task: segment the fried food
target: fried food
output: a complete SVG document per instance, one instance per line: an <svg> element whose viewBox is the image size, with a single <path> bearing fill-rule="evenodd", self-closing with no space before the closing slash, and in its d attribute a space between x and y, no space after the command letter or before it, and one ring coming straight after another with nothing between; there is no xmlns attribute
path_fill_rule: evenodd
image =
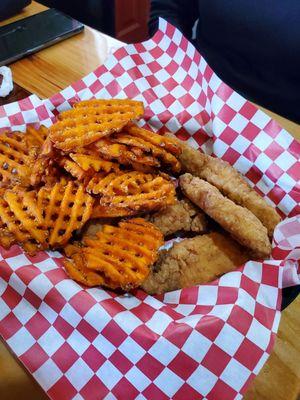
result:
<svg viewBox="0 0 300 400"><path fill-rule="evenodd" d="M166 150L161 146L157 144L153 144L149 139L149 135L150 136L155 135L159 136L159 140L161 140L161 136L153 133L150 135L148 130L148 139L144 139L143 137L134 136L137 132L141 132L144 134L141 136L146 136L143 129L133 125L125 128L125 132L120 132L115 134L111 137L111 141L115 143L124 144L130 147L142 149L143 153L151 153L152 156L158 160L160 164L165 166L173 172L176 173L180 172L181 167L180 163L176 157L170 152Z"/></svg>
<svg viewBox="0 0 300 400"><path fill-rule="evenodd" d="M150 155L145 153L141 152L139 148L135 147L130 148L126 145L117 143L113 143L110 138L104 138L99 140L91 147L91 151L99 155L108 160L112 160L117 161L121 164L126 165L131 165L135 164L146 165L150 167L160 167L160 163L157 159Z"/></svg>
<svg viewBox="0 0 300 400"><path fill-rule="evenodd" d="M137 214L134 210L130 210L125 208L119 207L108 206L104 206L98 203L95 203L91 216L91 218L109 218L128 217Z"/></svg>
<svg viewBox="0 0 300 400"><path fill-rule="evenodd" d="M86 188L89 193L102 196L99 201L98 212L94 214L98 217L102 216L106 217L106 211L109 207L114 216L121 216L132 215L141 212L156 210L164 206L175 202L175 188L173 183L162 176L147 174L136 171L112 173L105 176L98 174L91 179ZM101 215L101 211L104 211L104 215ZM126 211L124 213L122 209Z"/></svg>
<svg viewBox="0 0 300 400"><path fill-rule="evenodd" d="M85 171L75 162L71 160L66 156L57 160L58 164L63 168L71 175L75 178L76 178L80 181L83 181L90 178L90 175Z"/></svg>
<svg viewBox="0 0 300 400"><path fill-rule="evenodd" d="M179 178L180 186L185 194L192 202L198 206L207 214L216 221L236 239L239 243L252 250L254 256L260 258L265 258L269 256L271 252L271 244L269 240L267 230L253 213L246 208L239 206L229 199L223 196L220 191L209 183L197 177L194 177L190 174L186 173Z"/></svg>
<svg viewBox="0 0 300 400"><path fill-rule="evenodd" d="M101 284L112 289L121 288L127 290L139 286L145 279L149 273L150 267L157 259L157 251L163 242L163 238L161 232L150 223L141 218L137 218L126 221L120 222L118 227L108 225L104 225L102 231L97 232L97 239L92 239L85 237L83 241L84 246L81 250L81 256L78 256L78 252L74 252L76 259L71 255L73 259L73 265L67 264L66 267L72 278L81 281L85 280L85 284L89 286L95 286L96 276L88 276L88 271L93 271L99 274L104 278ZM78 266L76 269L76 262Z"/></svg>
<svg viewBox="0 0 300 400"><path fill-rule="evenodd" d="M87 192L95 195L102 194L113 181L118 175L119 177L119 173L112 172L106 176L100 173L93 176L93 177L88 184L86 188Z"/></svg>
<svg viewBox="0 0 300 400"><path fill-rule="evenodd" d="M45 177L51 175L53 163L53 159L55 154L53 146L51 141L48 136L43 144L39 153L36 159L30 175L30 182L32 186L37 186L43 181Z"/></svg>
<svg viewBox="0 0 300 400"><path fill-rule="evenodd" d="M143 113L143 107L141 102L122 100L118 100L115 104L110 100L92 100L79 103L72 109L61 113L57 122L50 127L49 136L56 148L66 151L71 151L80 147L88 145L123 128L126 124L132 120L140 117Z"/></svg>
<svg viewBox="0 0 300 400"><path fill-rule="evenodd" d="M12 186L17 184L21 184L25 186L29 186L29 178L33 161L32 155L24 140L24 134L19 132L12 133L7 132L0 134L0 172L1 186L4 187Z"/></svg>
<svg viewBox="0 0 300 400"><path fill-rule="evenodd" d="M53 248L60 247L66 244L74 231L81 228L90 217L92 213L94 199L87 193L86 193L82 184L72 181L61 180L52 187L43 186L38 192L38 206L44 210L44 224L50 231L49 246Z"/></svg>
<svg viewBox="0 0 300 400"><path fill-rule="evenodd" d="M88 269L85 265L85 259L82 253L82 248L83 247L69 244L65 248L65 252L66 256L72 260L64 260L64 266L69 276L76 281L90 287L103 285L105 283L105 279L103 275L99 272L92 270Z"/></svg>
<svg viewBox="0 0 300 400"><path fill-rule="evenodd" d="M128 111L134 112L137 116L137 118L144 114L144 109L143 102L129 99L93 99L91 100L85 100L78 102L74 104L74 108L87 108L94 107L102 113L108 114L113 113L120 112L118 113L130 112Z"/></svg>
<svg viewBox="0 0 300 400"><path fill-rule="evenodd" d="M37 129L32 126L28 126L25 133L24 134L24 140L29 148L32 147L36 147L40 148L43 144L46 139L48 134L48 129L44 126L42 125Z"/></svg>
<svg viewBox="0 0 300 400"><path fill-rule="evenodd" d="M79 167L85 171L89 171L91 170L95 172L103 172L107 173L112 172L118 172L120 169L118 165L118 164L100 158L96 156L85 154L75 153L71 153L70 156L71 159L78 164Z"/></svg>
<svg viewBox="0 0 300 400"><path fill-rule="evenodd" d="M218 158L215 158L197 151L184 142L177 139L176 140L182 151L179 157L183 170L209 182L220 190L223 194L236 203L249 209L262 223L268 230L269 237L272 237L274 229L281 219L279 215L273 207L267 203L265 199L262 197L253 189L249 185L238 171L233 168L229 163ZM172 134L172 138L176 138Z"/></svg>
<svg viewBox="0 0 300 400"><path fill-rule="evenodd" d="M143 185L147 182L153 181L156 177L150 174L146 174L136 171L131 171L127 172L111 173L104 177L97 175L90 181L87 187L87 191L94 194L99 194L103 196L124 195L131 195L141 193L143 192Z"/></svg>
<svg viewBox="0 0 300 400"><path fill-rule="evenodd" d="M150 130L144 129L132 124L127 124L127 126L123 130L128 133L132 136L134 136L138 138L143 139L147 142L149 142L154 145L166 150L167 151L176 156L180 155L182 150L179 144L178 145L178 140L168 136L163 136L153 132L150 134Z"/></svg>
<svg viewBox="0 0 300 400"><path fill-rule="evenodd" d="M157 176L152 180L141 185L141 192L136 194L132 194L107 196L103 196L100 200L100 204L108 206L124 208L138 212L152 211L159 209L164 206L175 203L175 188L172 182L167 180L160 176Z"/></svg>
<svg viewBox="0 0 300 400"><path fill-rule="evenodd" d="M149 217L149 221L151 222L166 236L173 234L181 231L190 232L205 233L207 226L207 220L204 213L200 209L193 205L190 201L186 199L181 199L183 200L178 200L173 204L165 207L159 211L153 214Z"/></svg>
<svg viewBox="0 0 300 400"><path fill-rule="evenodd" d="M6 248L10 247L13 243L19 243L28 253L32 254L39 250L43 249L47 246L48 232L44 225L43 216L40 209L37 204L36 192L34 191L27 192L20 187L15 187L12 189L7 189L1 193L0 206L0 218L1 222L0 237L0 244Z"/></svg>
<svg viewBox="0 0 300 400"><path fill-rule="evenodd" d="M141 287L149 294L161 294L170 291L199 284L204 284L213 281L225 273L232 271L250 259L250 257L240 245L224 233L213 232L213 233L202 235L189 239L185 239L178 243L176 242L170 250L161 252L161 256L146 280L145 280Z"/></svg>

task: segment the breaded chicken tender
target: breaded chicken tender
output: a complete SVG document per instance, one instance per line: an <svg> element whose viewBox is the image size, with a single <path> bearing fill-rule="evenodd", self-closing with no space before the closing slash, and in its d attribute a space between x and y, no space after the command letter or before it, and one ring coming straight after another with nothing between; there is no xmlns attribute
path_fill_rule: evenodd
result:
<svg viewBox="0 0 300 400"><path fill-rule="evenodd" d="M179 157L183 171L188 172L210 183L219 189L223 194L236 203L249 209L262 223L267 228L270 238L273 235L274 229L281 219L279 215L274 208L270 205L253 189L249 185L238 171L233 168L229 163L217 158L204 154L193 148L181 140L177 139L183 152Z"/></svg>
<svg viewBox="0 0 300 400"><path fill-rule="evenodd" d="M162 233L166 236L173 234L180 231L202 233L206 231L207 221L205 214L201 210L195 206L187 199L183 199L181 200L177 200L176 204L166 206L165 208L151 215L149 219Z"/></svg>
<svg viewBox="0 0 300 400"><path fill-rule="evenodd" d="M148 294L161 294L170 291L194 285L207 283L217 278L222 275L235 269L250 259L245 250L236 242L225 234L215 232L184 240L176 244L168 251L162 251L161 256L153 270L144 282L142 287Z"/></svg>
<svg viewBox="0 0 300 400"><path fill-rule="evenodd" d="M213 219L217 222L235 238L238 242L252 251L254 257L261 258L267 258L271 252L271 244L269 239L267 230L256 216L246 208L239 206L229 199L223 196L220 191L209 183L197 177L194 177L190 174L186 173L179 178L180 186L185 194L192 202L198 206Z"/></svg>

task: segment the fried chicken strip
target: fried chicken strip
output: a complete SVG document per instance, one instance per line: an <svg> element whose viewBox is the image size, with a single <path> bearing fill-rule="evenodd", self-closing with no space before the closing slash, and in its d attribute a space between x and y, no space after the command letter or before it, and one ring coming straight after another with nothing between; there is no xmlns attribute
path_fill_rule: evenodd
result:
<svg viewBox="0 0 300 400"><path fill-rule="evenodd" d="M229 199L223 196L220 191L209 183L197 177L194 177L190 174L186 173L180 177L179 181L182 189L185 194L189 199L223 227L226 230L242 245L252 250L254 256L260 258L267 258L271 252L271 245L268 236L267 230L256 216L246 208L239 206Z"/></svg>
<svg viewBox="0 0 300 400"><path fill-rule="evenodd" d="M165 292L191 286L197 284L203 284L211 281L226 273L235 269L249 260L249 257L244 249L235 241L225 234L215 232L184 240L176 244L168 251L162 251L161 256L154 268L141 287L149 294L161 294Z"/></svg>
<svg viewBox="0 0 300 400"><path fill-rule="evenodd" d="M207 221L204 213L190 202L188 199L184 199L178 200L175 204L167 206L161 210L151 215L149 219L156 227L160 229L164 236L170 235L180 231L202 233L206 231Z"/></svg>
<svg viewBox="0 0 300 400"><path fill-rule="evenodd" d="M236 203L249 209L262 223L268 230L269 237L272 237L274 229L281 219L275 209L270 205L253 189L249 185L238 171L233 168L229 163L217 158L215 158L200 152L177 138L178 143L182 149L182 153L179 157L183 171L188 172L205 180L215 186L226 196ZM175 138L175 136L170 134L171 137Z"/></svg>

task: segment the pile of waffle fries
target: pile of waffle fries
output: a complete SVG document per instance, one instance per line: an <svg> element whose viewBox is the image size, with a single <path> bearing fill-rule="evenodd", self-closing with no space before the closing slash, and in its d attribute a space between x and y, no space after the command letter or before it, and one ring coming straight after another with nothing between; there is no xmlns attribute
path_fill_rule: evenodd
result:
<svg viewBox="0 0 300 400"><path fill-rule="evenodd" d="M107 217L131 217L154 211L175 202L175 187L170 176L180 172L179 156L181 151L176 141L141 128L134 124L144 113L142 102L127 100L92 100L76 103L73 108L58 115L57 120L49 129L28 127L25 133L17 132L4 133L0 137L0 172L1 176L0 221L0 244L6 248L18 243L30 256L40 250L61 249L72 259L65 262L66 269L72 278L89 286L103 285L112 289L137 287L147 275L151 266L157 258L158 249L163 243L162 233L153 225L141 217L119 222L119 226L105 225L95 238L83 237L81 241L74 242L74 234L81 230L88 220Z"/></svg>

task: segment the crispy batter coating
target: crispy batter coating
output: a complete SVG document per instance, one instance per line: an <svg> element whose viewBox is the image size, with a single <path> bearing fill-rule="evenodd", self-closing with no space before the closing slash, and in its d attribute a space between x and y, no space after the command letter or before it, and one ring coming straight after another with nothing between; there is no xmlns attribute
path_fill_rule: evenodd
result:
<svg viewBox="0 0 300 400"><path fill-rule="evenodd" d="M185 239L179 243L175 243L169 251L162 251L161 256L148 277L141 287L149 294L161 294L170 291L198 284L204 284L214 280L222 275L235 269L246 262L250 258L241 246L227 235L222 233L215 232L199 236L189 239Z"/></svg>
<svg viewBox="0 0 300 400"><path fill-rule="evenodd" d="M249 209L262 223L268 230L269 237L272 237L274 229L280 221L280 216L272 206L253 189L249 185L239 172L232 167L229 163L202 153L197 150L192 148L184 142L177 139L177 143L181 146L182 152L179 158L183 170L205 180L218 188L223 194L236 203ZM175 138L172 134L171 137Z"/></svg>
<svg viewBox="0 0 300 400"><path fill-rule="evenodd" d="M223 196L220 191L209 183L197 177L194 177L190 174L186 173L179 178L180 185L186 196L212 218L216 221L235 238L238 242L252 250L255 257L262 258L267 258L271 252L271 245L268 236L267 230L253 213L246 208L239 206L229 199Z"/></svg>
<svg viewBox="0 0 300 400"><path fill-rule="evenodd" d="M204 213L200 209L195 206L187 199L183 199L181 200L177 200L175 204L169 205L157 212L151 215L149 219L154 225L160 229L162 233L166 236L173 234L180 231L202 233L206 231L207 221Z"/></svg>

